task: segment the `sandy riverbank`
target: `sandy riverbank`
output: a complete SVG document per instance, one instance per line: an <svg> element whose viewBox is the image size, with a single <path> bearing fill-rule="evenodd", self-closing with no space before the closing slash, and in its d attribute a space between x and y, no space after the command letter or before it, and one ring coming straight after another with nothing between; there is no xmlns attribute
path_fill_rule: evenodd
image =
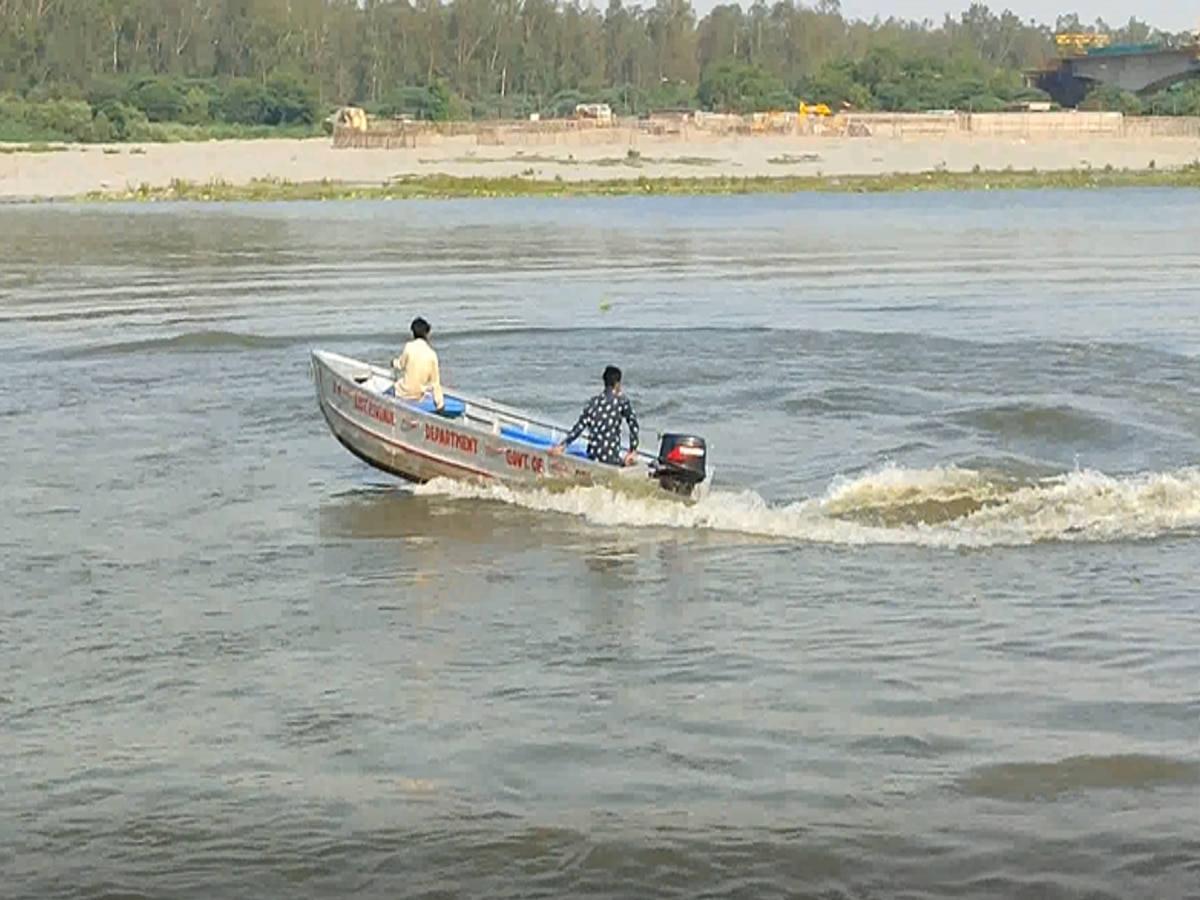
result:
<svg viewBox="0 0 1200 900"><path fill-rule="evenodd" d="M0 153L0 199L71 198L91 192L124 193L143 185L161 189L176 180L198 183L220 181L239 186L260 178L312 183L323 180L378 186L401 176L447 176L476 179L520 176L562 181L658 178L882 175L916 173L940 169L955 172L1037 169L1048 172L1083 168L1164 169L1188 164L1200 157L1200 141L1194 138L1097 136L1048 139L980 137L873 138L787 137L735 137L685 141L641 136L634 145L626 143L562 146L479 146L470 138L447 139L438 145L399 149L334 149L330 140L250 140L184 144L73 146L58 150L17 151L10 147Z"/></svg>

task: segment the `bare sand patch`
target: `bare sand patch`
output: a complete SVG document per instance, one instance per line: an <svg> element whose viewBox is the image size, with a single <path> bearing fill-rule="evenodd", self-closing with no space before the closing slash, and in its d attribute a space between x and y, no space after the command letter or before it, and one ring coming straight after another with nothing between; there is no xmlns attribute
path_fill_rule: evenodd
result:
<svg viewBox="0 0 1200 900"><path fill-rule="evenodd" d="M939 170L954 172L1016 170L1061 171L1080 168L1161 169L1185 165L1200 158L1200 141L1195 138L1100 135L1054 138L955 136L899 138L889 137L749 136L694 139L640 137L635 145L609 142L591 145L521 147L480 145L473 136L447 138L432 145L386 149L335 149L329 139L277 139L141 145L73 146L59 152L19 151L10 147L0 154L0 199L43 199L73 197L92 192L121 193L141 187L163 188L175 181L243 185L262 178L302 182L334 181L360 185L381 185L402 176L442 175L465 178L512 177L590 181L645 177L763 177L806 174L832 176L907 174Z"/></svg>

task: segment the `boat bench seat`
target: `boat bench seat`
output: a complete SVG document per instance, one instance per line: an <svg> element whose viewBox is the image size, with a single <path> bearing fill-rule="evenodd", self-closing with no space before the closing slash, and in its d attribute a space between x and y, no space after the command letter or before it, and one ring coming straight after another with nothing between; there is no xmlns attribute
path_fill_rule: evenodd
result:
<svg viewBox="0 0 1200 900"><path fill-rule="evenodd" d="M431 395L426 395L418 401L402 400L401 402L425 412L436 414L446 418L459 418L465 413L465 403L459 399L447 394L443 394L444 406L441 412L435 409L434 401ZM385 396L394 397L396 392L393 384L382 392Z"/></svg>
<svg viewBox="0 0 1200 900"><path fill-rule="evenodd" d="M505 438L523 443L542 449L549 449L555 442L549 435L527 432L515 426L501 426L500 435ZM586 443L581 441L575 441L567 448L566 453L579 458L587 459Z"/></svg>

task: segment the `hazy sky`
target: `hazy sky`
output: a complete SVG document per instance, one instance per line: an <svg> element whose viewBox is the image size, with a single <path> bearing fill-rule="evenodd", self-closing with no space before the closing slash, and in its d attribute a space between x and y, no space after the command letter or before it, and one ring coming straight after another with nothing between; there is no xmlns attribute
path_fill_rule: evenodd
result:
<svg viewBox="0 0 1200 900"><path fill-rule="evenodd" d="M986 2L990 9L997 14L1007 8L1025 20L1033 18L1052 27L1059 14L1077 13L1083 22L1091 23L1099 16L1112 26L1123 24L1133 15L1152 26L1172 32L1200 29L1200 4L1185 3L1178 0L1139 0L1135 3L1125 0L1061 0L1063 7L1032 0L1010 0L1010 2ZM842 0L843 14L849 19L859 18L869 20L877 14L882 20L891 15L899 18L919 20L929 17L939 24L947 12L956 18L969 7L971 0ZM693 0L693 6L701 16L706 13L720 0ZM747 9L754 0L741 0L741 5ZM815 0L810 0L804 5L815 5ZM653 5L651 0L642 5Z"/></svg>

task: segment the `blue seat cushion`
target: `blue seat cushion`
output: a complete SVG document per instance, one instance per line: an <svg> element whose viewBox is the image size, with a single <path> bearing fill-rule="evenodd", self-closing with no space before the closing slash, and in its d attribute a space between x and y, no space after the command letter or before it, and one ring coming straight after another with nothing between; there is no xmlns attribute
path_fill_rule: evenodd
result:
<svg viewBox="0 0 1200 900"><path fill-rule="evenodd" d="M456 418L462 416L465 411L465 405L463 401L448 395L443 396L444 404L443 409L439 411L435 408L434 401L431 396L426 396L418 401L411 404L426 412L435 412L440 415L449 418Z"/></svg>
<svg viewBox="0 0 1200 900"><path fill-rule="evenodd" d="M425 395L418 401L404 400L403 402L424 412L435 413L447 418L456 418L462 416L465 411L465 403L457 398L443 394L444 405L443 410L439 411L435 408L434 401L431 395ZM395 388L392 384L381 393L385 396L395 397Z"/></svg>
<svg viewBox="0 0 1200 900"><path fill-rule="evenodd" d="M526 432L514 426L503 426L500 431L501 436L507 439L517 441L540 448L550 448L555 442L551 436L543 434ZM586 443L579 441L575 441L567 449L566 453L587 460Z"/></svg>

